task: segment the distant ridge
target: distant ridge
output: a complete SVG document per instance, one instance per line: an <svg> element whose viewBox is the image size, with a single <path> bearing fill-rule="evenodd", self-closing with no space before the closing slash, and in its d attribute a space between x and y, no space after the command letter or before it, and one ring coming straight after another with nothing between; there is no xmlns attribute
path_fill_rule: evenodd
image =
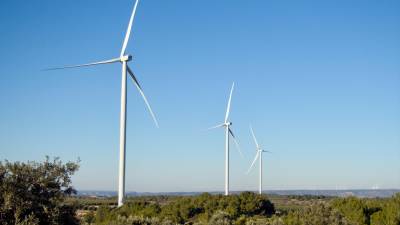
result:
<svg viewBox="0 0 400 225"><path fill-rule="evenodd" d="M400 189L350 189L346 190L272 190L262 191L266 194L279 195L302 195L325 196L339 196L337 197L355 196L365 198L370 198L381 197L381 198L393 196L396 193L400 193ZM157 196L161 195L172 196L185 196L198 195L205 192L126 192L127 196ZM87 190L78 191L78 196L106 197L111 197L117 195L117 191L103 191ZM214 194L223 194L223 192L212 191L207 193ZM231 193L239 193L243 191L234 191Z"/></svg>

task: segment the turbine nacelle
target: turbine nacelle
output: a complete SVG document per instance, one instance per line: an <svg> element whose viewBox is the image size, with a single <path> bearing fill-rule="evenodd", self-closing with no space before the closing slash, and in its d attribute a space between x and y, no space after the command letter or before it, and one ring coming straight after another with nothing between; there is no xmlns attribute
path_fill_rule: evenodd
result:
<svg viewBox="0 0 400 225"><path fill-rule="evenodd" d="M256 151L261 152L266 152L271 153L271 152L264 149L260 147L256 147Z"/></svg>
<svg viewBox="0 0 400 225"><path fill-rule="evenodd" d="M227 122L223 124L224 126L228 127L232 125L232 122Z"/></svg>
<svg viewBox="0 0 400 225"><path fill-rule="evenodd" d="M250 127L251 134L253 138L254 142L256 146L256 154L254 159L252 163L247 172L247 174L249 173L255 164L256 161L259 157L260 159L260 164L261 162L261 156L263 152L271 153L272 152L263 149L258 143L253 130L251 124ZM261 169L261 164L260 167ZM261 194L261 191L260 192Z"/></svg>

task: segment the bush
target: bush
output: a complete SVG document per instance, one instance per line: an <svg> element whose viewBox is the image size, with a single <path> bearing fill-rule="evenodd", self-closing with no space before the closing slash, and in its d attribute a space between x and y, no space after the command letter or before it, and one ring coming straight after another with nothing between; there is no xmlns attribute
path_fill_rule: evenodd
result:
<svg viewBox="0 0 400 225"><path fill-rule="evenodd" d="M316 203L312 205L302 209L289 212L287 216L284 217L285 224L290 225L306 224L327 225L349 225L349 224L342 214L338 211L323 203Z"/></svg>
<svg viewBox="0 0 400 225"><path fill-rule="evenodd" d="M380 207L370 206L368 205L366 200L361 199L354 197L350 197L346 198L339 198L333 201L333 207L337 209L347 218L350 223L357 225L370 225L371 223L371 216L375 213L381 210L381 208Z"/></svg>
<svg viewBox="0 0 400 225"><path fill-rule="evenodd" d="M382 210L373 214L371 217L371 224L393 225L400 225L400 193L398 193L388 200L381 200L380 203Z"/></svg>
<svg viewBox="0 0 400 225"><path fill-rule="evenodd" d="M0 220L4 225L13 224L77 224L75 217L75 206L65 204L64 200L68 196L77 192L71 185L71 177L79 167L77 163L71 162L64 164L57 158L52 161L47 157L43 163L29 162L25 163L19 162L12 163L8 161L0 162Z"/></svg>
<svg viewBox="0 0 400 225"><path fill-rule="evenodd" d="M108 224L112 221L128 219L128 221L139 218L148 219L159 219L160 223L179 224L189 223L190 224L207 224L211 223L216 224L222 221L222 224L230 224L234 222L237 224L244 224L246 217L256 215L265 217L273 214L275 210L273 204L269 201L265 195L260 195L250 192L244 192L239 195L224 196L222 195L211 195L207 193L198 196L186 197L173 197L167 198L161 197L158 199L146 198L138 198L118 209L111 209L108 207L99 207L95 217L95 224ZM241 222L237 223L235 222L239 217Z"/></svg>
<svg viewBox="0 0 400 225"><path fill-rule="evenodd" d="M232 221L228 213L227 213L223 211L217 211L211 218L209 222L209 225L231 225L232 223Z"/></svg>

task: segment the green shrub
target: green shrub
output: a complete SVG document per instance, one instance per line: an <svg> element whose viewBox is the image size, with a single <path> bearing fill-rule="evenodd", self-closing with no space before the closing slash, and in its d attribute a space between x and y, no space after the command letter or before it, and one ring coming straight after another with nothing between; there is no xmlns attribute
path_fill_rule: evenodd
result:
<svg viewBox="0 0 400 225"><path fill-rule="evenodd" d="M0 162L0 219L3 224L76 224L79 223L75 218L76 205L71 204L65 204L65 198L76 192L71 185L71 177L79 168L78 164L73 162L63 163L56 157L52 162L47 156L45 161L40 163L34 162L16 162L12 163L8 161Z"/></svg>

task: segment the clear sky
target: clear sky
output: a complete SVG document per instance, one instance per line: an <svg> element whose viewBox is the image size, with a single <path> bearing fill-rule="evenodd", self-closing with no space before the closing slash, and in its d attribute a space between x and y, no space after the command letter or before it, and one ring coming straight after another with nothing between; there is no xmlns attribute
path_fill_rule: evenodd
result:
<svg viewBox="0 0 400 225"><path fill-rule="evenodd" d="M127 191L222 191L224 186L224 134L222 129L206 131L207 128L223 121L230 85L235 81L232 103L231 120L245 156L241 158L235 148L231 148L231 190L257 190L257 168L248 175L244 175L256 151L249 132L249 122L253 126L260 143L274 154L264 154L264 189L324 189L347 188L400 188L400 1L287 1L283 0L225 1L206 0L162 1L142 0L139 5L128 50L135 57L131 63L160 122L160 129L155 128L142 100L132 83L128 83L127 154ZM45 155L61 157L63 161L81 159L81 168L73 179L74 185L80 190L117 190L120 88L120 64L88 68L42 72L45 67L82 63L118 57L133 4L131 0L106 1L2 0L0 6L0 160L43 160Z"/></svg>

